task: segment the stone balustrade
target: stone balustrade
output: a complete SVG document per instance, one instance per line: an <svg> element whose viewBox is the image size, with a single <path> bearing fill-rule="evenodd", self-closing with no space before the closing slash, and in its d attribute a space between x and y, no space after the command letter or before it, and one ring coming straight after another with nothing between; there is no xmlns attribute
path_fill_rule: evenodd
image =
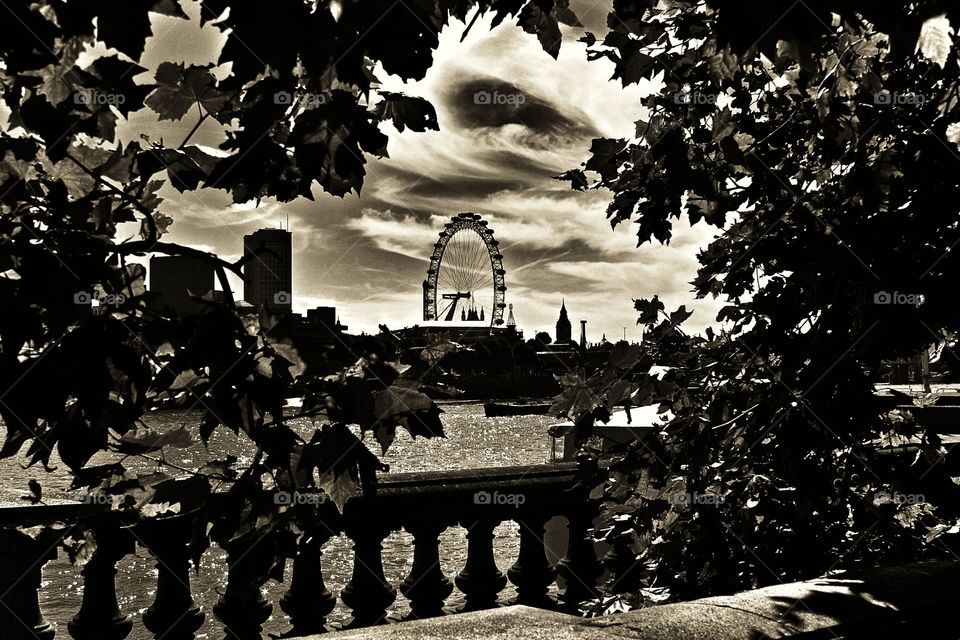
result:
<svg viewBox="0 0 960 640"><path fill-rule="evenodd" d="M325 586L322 563L324 543L342 532L353 542L353 574L339 597L353 613L349 628L382 624L399 594L384 576L381 542L392 532L405 529L413 538L411 573L398 585L400 595L409 601L412 619L443 615L445 602L457 587L464 595L466 611L494 608L508 580L517 587L517 604L546 608L569 609L592 595L603 569L586 534L594 516L584 488L576 483L576 464L562 464L443 472L388 474L381 477L376 495L351 498L341 515L329 501L311 506L314 523L300 538L286 592L278 604L298 636L329 630L326 617L336 605L336 597ZM92 533L99 544L83 566L83 600L67 631L73 639L121 640L129 635L133 622L119 612L115 584L116 564L139 545L155 557L158 571L155 600L143 615L143 626L163 640L192 640L208 614L195 605L190 586L191 563L187 547L194 529L186 516L148 522L125 522L106 512ZM36 538L16 530L45 523L76 521L90 505L64 505L0 508L0 627L6 640L50 640L56 634L43 618L38 602L42 566L56 554L56 539ZM262 625L275 607L263 597L259 583L249 578L263 568L252 565L260 556L246 553L253 541L241 535L223 546L227 556L227 583L212 613L222 622L229 640L260 639ZM443 574L439 561L440 534L452 527L464 527L467 541L466 564L453 579ZM504 575L494 562L494 529L505 520L519 523L520 545L517 561ZM556 566L551 566L545 542L545 524L557 515L566 519L570 544L559 546L565 554ZM563 586L558 603L547 594L559 573ZM606 562L616 572L622 562Z"/></svg>

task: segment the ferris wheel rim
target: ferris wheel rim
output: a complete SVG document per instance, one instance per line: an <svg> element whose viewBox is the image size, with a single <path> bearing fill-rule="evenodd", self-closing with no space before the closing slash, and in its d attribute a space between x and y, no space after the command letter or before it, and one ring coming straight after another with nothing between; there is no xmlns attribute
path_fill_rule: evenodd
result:
<svg viewBox="0 0 960 640"><path fill-rule="evenodd" d="M494 327L502 325L505 304L505 271L502 264L502 255L499 249L499 242L495 239L494 234L480 215L473 213L462 213L452 217L439 234L439 238L434 245L434 249L423 285L424 307L424 321L436 321L440 319L437 306L437 296L443 260L451 241L460 232L471 232L480 238L486 250L489 267L493 303L490 315L490 326ZM485 275L477 284L486 282Z"/></svg>

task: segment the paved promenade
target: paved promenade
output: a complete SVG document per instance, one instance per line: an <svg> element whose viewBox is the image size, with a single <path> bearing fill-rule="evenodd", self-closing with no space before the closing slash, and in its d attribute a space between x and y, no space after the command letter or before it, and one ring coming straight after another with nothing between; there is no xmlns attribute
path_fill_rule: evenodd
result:
<svg viewBox="0 0 960 640"><path fill-rule="evenodd" d="M516 606L315 636L308 640L618 640L628 638L644 640L758 640L762 638L957 638L960 634L955 605L960 601L960 563L933 561L853 573L839 572L826 577L682 603L657 606L637 611L589 619L521 606Z"/></svg>

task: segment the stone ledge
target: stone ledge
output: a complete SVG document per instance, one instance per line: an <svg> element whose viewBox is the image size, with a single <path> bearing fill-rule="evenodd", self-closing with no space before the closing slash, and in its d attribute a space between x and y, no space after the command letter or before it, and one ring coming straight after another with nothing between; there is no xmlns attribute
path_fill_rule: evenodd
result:
<svg viewBox="0 0 960 640"><path fill-rule="evenodd" d="M813 580L772 586L741 593L653 607L636 611L590 619L522 606L515 606L314 636L300 640L564 640L614 640L618 639L663 640L685 639L734 640L793 637L820 638L848 638L957 637L960 626L956 618L956 607L960 600L960 562L930 561L855 572L840 572Z"/></svg>
<svg viewBox="0 0 960 640"><path fill-rule="evenodd" d="M452 640L456 639L473 640L559 640L566 637L584 621L581 617L519 605L452 615L429 619L404 622L313 636L303 640L372 640ZM602 628L575 636L587 640L610 638Z"/></svg>

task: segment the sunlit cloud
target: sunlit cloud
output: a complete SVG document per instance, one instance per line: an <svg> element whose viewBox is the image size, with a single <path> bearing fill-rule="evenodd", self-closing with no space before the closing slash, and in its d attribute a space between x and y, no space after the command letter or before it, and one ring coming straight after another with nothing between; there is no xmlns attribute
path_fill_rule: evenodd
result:
<svg viewBox="0 0 960 640"><path fill-rule="evenodd" d="M342 322L353 332L375 332L381 322L393 328L422 322L421 285L437 235L452 215L468 211L481 214L494 230L502 251L508 289L506 296L520 326L532 336L538 329L553 332L559 305L565 298L572 320L587 319L589 339L620 338L626 326L628 337L639 338L633 298L659 296L669 308L684 304L696 310L690 325L699 329L711 323L718 307L713 301L694 301L690 283L697 271L696 252L714 235L709 227L678 225L668 247L648 243L638 248L634 225L625 223L612 230L605 213L610 194L604 191L577 192L553 177L586 161L593 137L633 138L642 111L640 96L656 88L656 82L624 88L610 79L614 68L609 61L587 61L581 30L563 27L564 41L558 61L543 52L535 38L508 23L490 30L490 15L480 17L463 43L464 23L454 22L442 31L434 65L420 82L404 82L375 68L383 90L424 97L436 106L440 131L397 132L390 123L381 125L389 137L390 158L369 159L363 194L336 198L315 190L315 201L299 200L284 205L268 200L236 206L226 192L207 189L183 195L165 186L163 210L174 218L170 239L212 247L223 254L240 255L243 235L263 226L290 226L294 240L294 309L301 312L313 306L336 306ZM609 3L577 2L571 3L588 28L601 35ZM206 43L183 53L183 61L199 60L204 47L216 50L213 32L193 35ZM164 136L175 141L193 122L159 123ZM212 147L219 145L223 131L201 128L196 142ZM515 96L501 104L476 102L477 91ZM160 49L181 41L183 35L175 29L156 38ZM129 130L151 124L151 113L132 113Z"/></svg>

